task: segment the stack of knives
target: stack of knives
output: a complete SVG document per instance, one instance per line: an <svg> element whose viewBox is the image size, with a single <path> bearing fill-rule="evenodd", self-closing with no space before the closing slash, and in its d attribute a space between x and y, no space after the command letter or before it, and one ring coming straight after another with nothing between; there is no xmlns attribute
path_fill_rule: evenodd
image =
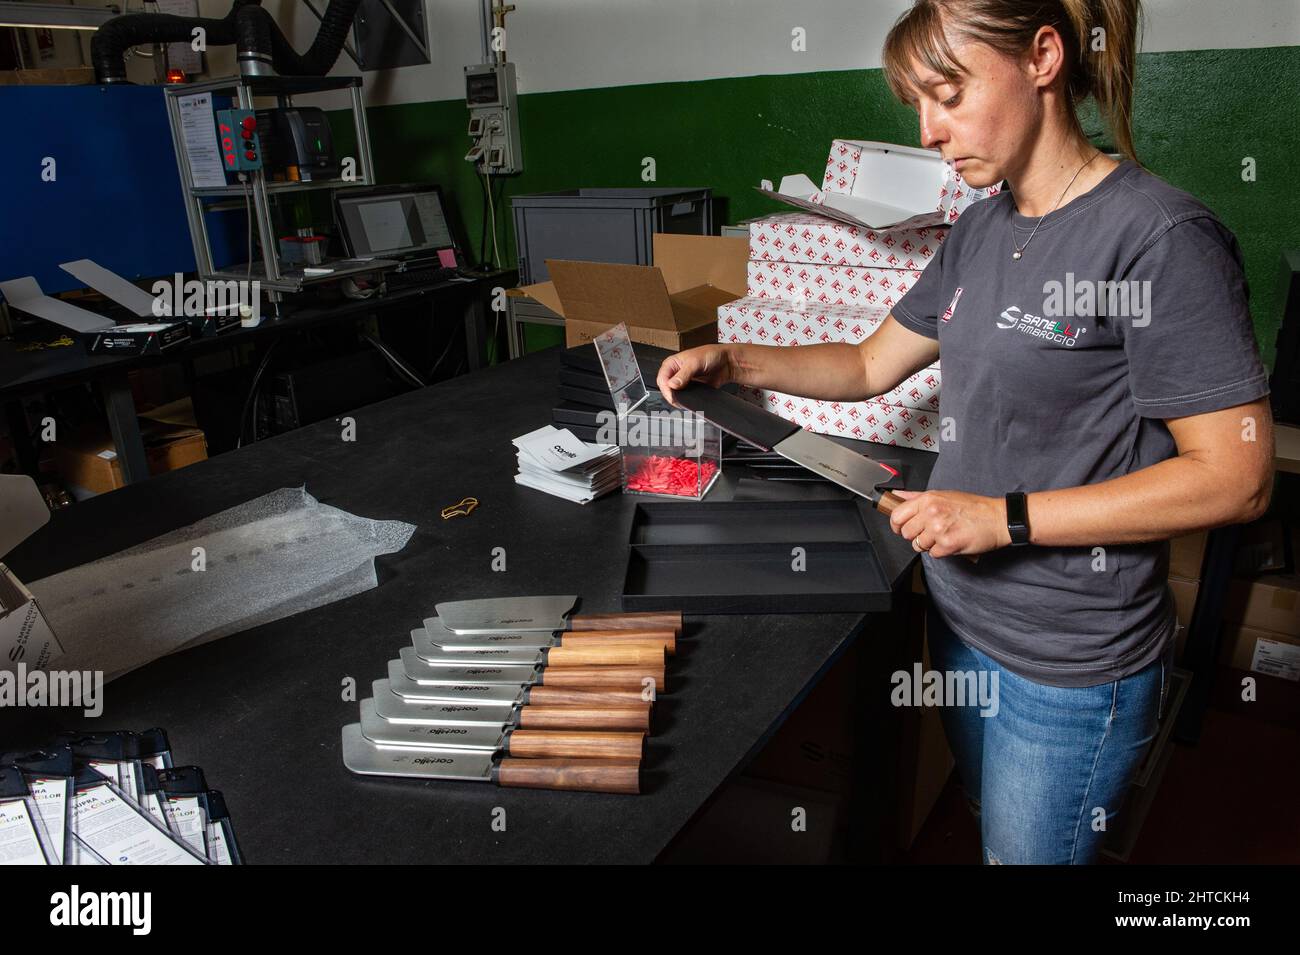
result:
<svg viewBox="0 0 1300 955"><path fill-rule="evenodd" d="M388 665L388 676L372 683L372 696L360 701L360 721L342 728L343 760L357 774L491 782L503 786L619 793L639 793L641 762L657 696L665 690L665 658L674 655L682 627L681 613L573 614L576 595L496 598L441 603Z"/></svg>

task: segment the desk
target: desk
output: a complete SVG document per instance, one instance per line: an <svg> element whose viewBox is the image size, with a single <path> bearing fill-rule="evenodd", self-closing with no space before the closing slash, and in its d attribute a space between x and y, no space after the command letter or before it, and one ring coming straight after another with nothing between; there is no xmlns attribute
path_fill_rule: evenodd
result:
<svg viewBox="0 0 1300 955"><path fill-rule="evenodd" d="M861 857L882 861L892 849L890 753L901 711L889 705L889 675L904 637L885 615L690 616L648 748L644 792L637 797L506 789L477 784L355 778L341 765L339 728L357 718L357 704L340 699L341 680L352 676L364 694L437 600L524 593L579 593L590 612L618 611L634 497L613 495L580 507L513 484L515 454L510 439L549 421L559 368L559 349L550 349L363 408L355 413L357 442L342 442L334 421L321 422L61 510L5 561L26 582L109 554L275 489L304 483L316 498L361 516L414 522L419 528L402 552L378 560L378 589L156 661L106 686L104 716L88 722L77 713L0 710L0 739L7 742L70 726L167 729L179 763L202 765L212 785L224 791L240 841L251 863L381 862L596 863L652 862L726 779L742 769L844 649L861 637L870 641L863 670L870 698L861 709L868 737L862 740L857 841ZM906 598L915 553L872 511L880 559ZM891 447L889 456L907 461L910 487L924 487L933 454ZM439 511L471 494L482 502L470 516L441 521ZM496 806L507 809L508 831L494 833L490 824ZM506 573L490 571L494 547L506 548Z"/></svg>
<svg viewBox="0 0 1300 955"><path fill-rule="evenodd" d="M265 313L259 327L234 329L218 337L197 339L163 355L129 356L90 356L80 342L62 348L20 353L11 342L0 342L0 396L19 458L20 470L36 475L35 458L23 439L27 431L18 398L84 382L95 382L101 394L125 481L130 483L150 477L127 374L135 369L191 359L200 355L273 336L319 325L355 319L396 307L419 303L459 307L465 330L470 370L483 367L483 351L492 289L513 285L516 272L505 270L477 277L471 282L446 282L398 291L380 298L304 307L276 319Z"/></svg>

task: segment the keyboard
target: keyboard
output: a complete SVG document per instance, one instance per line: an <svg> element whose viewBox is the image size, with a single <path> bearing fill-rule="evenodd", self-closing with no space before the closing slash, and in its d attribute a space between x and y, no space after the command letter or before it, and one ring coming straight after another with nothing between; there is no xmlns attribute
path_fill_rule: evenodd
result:
<svg viewBox="0 0 1300 955"><path fill-rule="evenodd" d="M457 269L441 267L427 267L391 272L386 275L386 284L390 290L435 284L447 281L455 277L459 274Z"/></svg>

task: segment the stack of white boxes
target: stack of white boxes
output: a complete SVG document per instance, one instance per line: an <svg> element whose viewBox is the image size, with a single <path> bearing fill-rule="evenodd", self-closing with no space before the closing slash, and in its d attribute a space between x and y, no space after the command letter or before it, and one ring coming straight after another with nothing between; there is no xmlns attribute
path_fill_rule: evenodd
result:
<svg viewBox="0 0 1300 955"><path fill-rule="evenodd" d="M719 307L719 341L793 346L832 342L859 343L881 326L894 304L909 290L943 243L951 224L971 203L999 192L999 185L975 191L934 155L934 208L934 223L908 228L871 229L807 211L784 213L751 222L747 296ZM820 401L762 389L741 388L742 395L812 431L880 443L938 450L940 369L938 361L885 394L860 402ZM867 182L861 173L880 156L880 144L838 140L833 143L821 192L863 196L889 195L890 182Z"/></svg>

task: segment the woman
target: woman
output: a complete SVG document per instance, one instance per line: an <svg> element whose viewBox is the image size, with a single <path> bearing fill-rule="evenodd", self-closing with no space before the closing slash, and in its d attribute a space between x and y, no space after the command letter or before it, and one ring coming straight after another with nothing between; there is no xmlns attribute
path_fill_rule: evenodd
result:
<svg viewBox="0 0 1300 955"><path fill-rule="evenodd" d="M1267 380L1254 339L1239 248L1233 235L1197 200L1147 172L1136 162L1130 123L1139 0L920 0L894 25L884 48L884 70L896 96L917 109L922 145L938 150L974 188L1005 181L1007 189L965 210L927 269L878 330L862 343L790 347L715 344L681 352L664 361L656 382L666 398L690 379L744 384L821 399L853 401L883 393L942 356L941 446L927 491L906 491L889 524L921 553L931 600L928 629L932 665L941 672L987 672L998 693L996 715L981 716L977 706L944 706L944 726L972 806L979 814L986 863L1085 863L1094 861L1157 724L1168 686L1176 621L1166 579L1169 537L1260 517L1271 493L1273 443ZM1089 144L1074 109L1088 94L1094 97L1126 159L1116 162Z"/></svg>

